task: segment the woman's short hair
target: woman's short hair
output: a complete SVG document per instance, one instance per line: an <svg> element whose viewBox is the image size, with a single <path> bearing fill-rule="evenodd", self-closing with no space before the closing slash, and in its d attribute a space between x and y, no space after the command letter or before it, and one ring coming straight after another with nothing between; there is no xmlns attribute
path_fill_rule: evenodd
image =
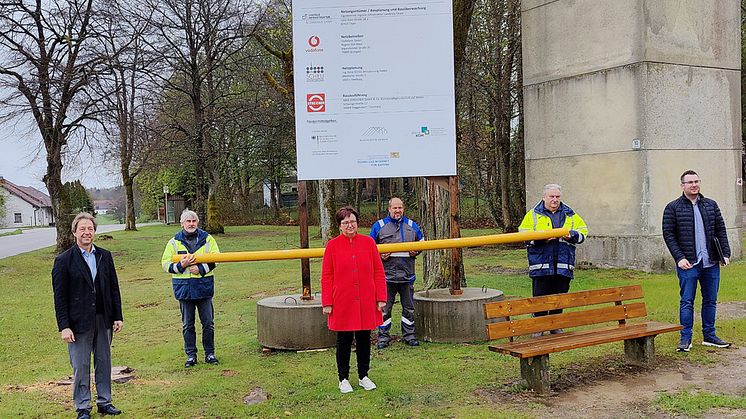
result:
<svg viewBox="0 0 746 419"><path fill-rule="evenodd" d="M187 220L192 219L196 219L194 220L199 221L199 217L195 211L189 209L185 209L181 214L180 219L180 223L182 223Z"/></svg>
<svg viewBox="0 0 746 419"><path fill-rule="evenodd" d="M76 230L78 225L81 220L89 220L93 223L94 231L97 229L97 224L96 220L94 216L87 212L82 212L78 214L77 214L72 223L71 228L71 230L74 234Z"/></svg>
<svg viewBox="0 0 746 419"><path fill-rule="evenodd" d="M358 220L359 218L359 214L355 208L351 206L346 206L341 208L336 212L335 216L338 226L346 218L350 215L355 215L355 219Z"/></svg>

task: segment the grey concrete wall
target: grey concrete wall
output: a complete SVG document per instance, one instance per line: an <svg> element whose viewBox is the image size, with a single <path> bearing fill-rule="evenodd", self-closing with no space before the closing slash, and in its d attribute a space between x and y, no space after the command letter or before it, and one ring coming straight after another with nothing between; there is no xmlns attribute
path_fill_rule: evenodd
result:
<svg viewBox="0 0 746 419"><path fill-rule="evenodd" d="M741 189L737 184L740 173L740 3L736 1L696 0L583 0L523 1L524 93L527 189L527 202L530 207L540 199L543 185L554 181L563 185L563 200L584 217L590 228L590 240L578 248L579 256L596 265L656 270L674 266L661 239L661 215L665 204L680 195L679 175L689 168L700 173L703 194L720 202L735 255L741 255ZM638 150L632 147L634 139L641 141Z"/></svg>

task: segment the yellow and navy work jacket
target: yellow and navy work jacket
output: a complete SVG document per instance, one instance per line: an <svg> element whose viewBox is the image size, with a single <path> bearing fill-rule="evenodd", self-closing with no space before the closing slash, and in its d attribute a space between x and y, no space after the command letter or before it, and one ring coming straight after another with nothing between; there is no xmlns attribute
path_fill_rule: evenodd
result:
<svg viewBox="0 0 746 419"><path fill-rule="evenodd" d="M212 272L215 268L215 263L202 263L194 265L199 269L199 274L191 274L189 267L183 268L180 263L171 261L173 254L193 254L198 255L210 253L219 253L218 245L212 236L202 229L197 229L197 239L195 248L191 248L186 239L184 230L179 231L166 245L162 256L161 263L164 271L172 274L172 283L175 299L180 300L196 300L214 297L214 279Z"/></svg>
<svg viewBox="0 0 746 419"><path fill-rule="evenodd" d="M527 248L529 267L529 276L532 278L553 275L559 275L572 278L575 267L575 245L583 242L588 234L588 229L583 219L564 203L562 203L553 217L559 217L559 225L570 230L570 239L561 238L553 240L537 240L529 242ZM519 227L519 231L540 231L553 229L550 213L544 206L544 202L540 201L532 210L528 211Z"/></svg>

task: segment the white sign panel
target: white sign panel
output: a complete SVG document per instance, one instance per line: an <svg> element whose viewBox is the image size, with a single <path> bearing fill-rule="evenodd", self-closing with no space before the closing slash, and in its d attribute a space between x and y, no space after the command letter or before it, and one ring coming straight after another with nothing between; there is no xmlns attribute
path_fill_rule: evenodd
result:
<svg viewBox="0 0 746 419"><path fill-rule="evenodd" d="M416 1L403 3L377 0L362 1L293 0L293 29L296 132L298 176L302 180L456 175L456 163L452 7L451 1Z"/></svg>

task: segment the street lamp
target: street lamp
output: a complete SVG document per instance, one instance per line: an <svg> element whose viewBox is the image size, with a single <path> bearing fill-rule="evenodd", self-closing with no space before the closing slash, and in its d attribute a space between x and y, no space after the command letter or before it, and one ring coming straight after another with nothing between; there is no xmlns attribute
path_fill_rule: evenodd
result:
<svg viewBox="0 0 746 419"><path fill-rule="evenodd" d="M164 185L163 187L164 199L164 214L165 224L167 225L169 224L168 215L168 197L169 189L168 185Z"/></svg>

